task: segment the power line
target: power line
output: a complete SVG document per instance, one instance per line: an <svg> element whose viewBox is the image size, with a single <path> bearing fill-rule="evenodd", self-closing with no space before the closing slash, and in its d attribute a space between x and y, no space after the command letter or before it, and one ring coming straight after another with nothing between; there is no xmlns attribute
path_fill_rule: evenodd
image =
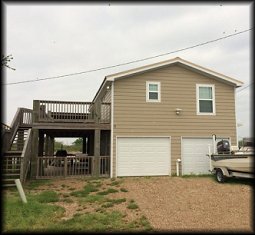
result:
<svg viewBox="0 0 255 235"><path fill-rule="evenodd" d="M196 45L184 48L169 52L154 56L148 57L141 59L136 60L128 62L110 66L104 67L99 68L85 71L81 72L72 73L64 75L48 77L44 78L39 78L31 80L26 80L18 82L9 83L3 84L1 85L12 85L25 83L34 82L38 82L40 81L54 79L66 77L78 75L88 73L94 72L111 68L113 68L121 66L135 63L151 59L167 55L182 51L188 50L193 48L205 45L211 43L221 40L231 37L253 30L253 28L249 28L251 29L244 30L237 33L232 34L222 37L216 39L201 43L197 44Z"/></svg>
<svg viewBox="0 0 255 235"><path fill-rule="evenodd" d="M237 93L243 91L244 90L254 83L253 81L252 83L251 83L245 87L244 87L241 89L237 91Z"/></svg>

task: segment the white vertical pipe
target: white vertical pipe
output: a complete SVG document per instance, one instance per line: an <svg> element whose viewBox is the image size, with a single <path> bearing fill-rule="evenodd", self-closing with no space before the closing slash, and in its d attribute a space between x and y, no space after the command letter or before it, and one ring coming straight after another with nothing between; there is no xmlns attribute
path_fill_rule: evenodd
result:
<svg viewBox="0 0 255 235"><path fill-rule="evenodd" d="M179 176L179 164L177 159L176 163L176 167L177 171L176 169L177 173L177 176Z"/></svg>
<svg viewBox="0 0 255 235"><path fill-rule="evenodd" d="M208 149L209 161L209 167L211 173L212 170L211 157L211 152L210 145L208 145Z"/></svg>
<svg viewBox="0 0 255 235"><path fill-rule="evenodd" d="M213 139L213 154L216 154L216 135L214 134L212 135Z"/></svg>
<svg viewBox="0 0 255 235"><path fill-rule="evenodd" d="M176 166L177 176L179 176L179 165L181 161L181 159L177 159L176 162Z"/></svg>
<svg viewBox="0 0 255 235"><path fill-rule="evenodd" d="M20 179L15 179L15 183L21 198L23 202L23 203L27 203L26 197L24 192L23 189L22 185L21 184Z"/></svg>

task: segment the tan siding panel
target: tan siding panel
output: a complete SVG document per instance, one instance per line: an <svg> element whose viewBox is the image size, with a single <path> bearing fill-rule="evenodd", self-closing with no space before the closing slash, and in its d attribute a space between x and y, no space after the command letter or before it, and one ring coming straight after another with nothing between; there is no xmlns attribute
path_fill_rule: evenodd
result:
<svg viewBox="0 0 255 235"><path fill-rule="evenodd" d="M172 173L175 173L175 162L177 158L181 158L181 136L188 136L209 137L213 134L220 136L231 137L232 145L236 144L236 137L234 91L234 87L231 86L212 78L199 74L176 65L173 65L166 68L156 70L131 77L115 81L114 90L114 105L113 154L113 174L115 177L116 149L116 136L171 136L171 159ZM215 84L216 115L197 115L196 104L196 84ZM146 103L146 81L150 81L161 82L161 103ZM182 109L181 115L177 116L175 112L176 107Z"/></svg>

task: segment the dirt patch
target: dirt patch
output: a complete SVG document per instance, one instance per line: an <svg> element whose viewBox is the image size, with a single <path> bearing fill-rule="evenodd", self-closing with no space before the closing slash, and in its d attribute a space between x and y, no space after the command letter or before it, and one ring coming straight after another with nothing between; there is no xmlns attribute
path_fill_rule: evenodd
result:
<svg viewBox="0 0 255 235"><path fill-rule="evenodd" d="M123 215L123 219L128 223L140 219L143 215L140 208L134 209L128 209L127 207L131 200L133 199L128 192L123 192L124 181L119 179L115 180L107 179L102 179L90 180L82 178L70 178L66 179L53 179L49 184L45 185L41 185L30 191L34 193L38 194L44 191L52 190L58 193L60 197L60 202L50 203L63 207L65 210L64 216L60 220L67 220L72 218L75 214L79 213L81 214L86 213L120 211ZM92 184L96 185L99 184L98 191L89 193L91 197L98 195L99 192L107 191L108 189L112 189L118 192L116 192L107 194L102 196L103 200L95 201L84 201L85 197L79 197L71 196L72 192L78 191L83 189L87 184ZM115 203L113 202L111 206L107 207L107 205L111 204L111 200L113 201L119 199L125 199L125 201L120 203Z"/></svg>
<svg viewBox="0 0 255 235"><path fill-rule="evenodd" d="M180 177L128 177L118 179L114 181L110 179L103 179L92 181L100 184L99 191L103 191L111 188L119 191L104 195L104 199L114 200L123 198L127 201L107 207L104 207L107 201L81 202L82 198L70 196L70 192L83 189L88 182L86 179L72 179L53 180L50 185L40 186L36 188L36 192L47 190L55 190L60 196L60 201L55 204L65 208L66 212L62 219L70 219L75 213L86 213L117 210L123 213L125 221L129 222L137 220L143 216L147 218L155 231L187 231L220 232L233 231L252 232L253 221L252 220L252 186L243 184L220 184L216 182L211 178L205 177L184 178ZM139 207L135 209L128 209L127 207L132 199ZM90 195L95 195L99 192L91 192Z"/></svg>

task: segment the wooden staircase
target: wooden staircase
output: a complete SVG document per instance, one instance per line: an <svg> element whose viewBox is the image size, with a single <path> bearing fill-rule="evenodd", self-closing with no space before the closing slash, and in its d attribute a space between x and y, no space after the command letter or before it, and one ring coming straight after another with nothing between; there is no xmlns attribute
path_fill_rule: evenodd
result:
<svg viewBox="0 0 255 235"><path fill-rule="evenodd" d="M30 135L32 126L32 110L29 109L19 108L10 127L2 123L2 138L3 142L2 155L3 156L2 163L2 187L6 187L15 186L14 179L20 179L22 183L25 181L29 168L30 163L31 151L31 139Z"/></svg>
<svg viewBox="0 0 255 235"><path fill-rule="evenodd" d="M14 180L16 179L20 179L21 161L22 161L21 157L22 151L7 151L4 156L2 164L3 164L2 175L2 181L3 186L15 186Z"/></svg>

